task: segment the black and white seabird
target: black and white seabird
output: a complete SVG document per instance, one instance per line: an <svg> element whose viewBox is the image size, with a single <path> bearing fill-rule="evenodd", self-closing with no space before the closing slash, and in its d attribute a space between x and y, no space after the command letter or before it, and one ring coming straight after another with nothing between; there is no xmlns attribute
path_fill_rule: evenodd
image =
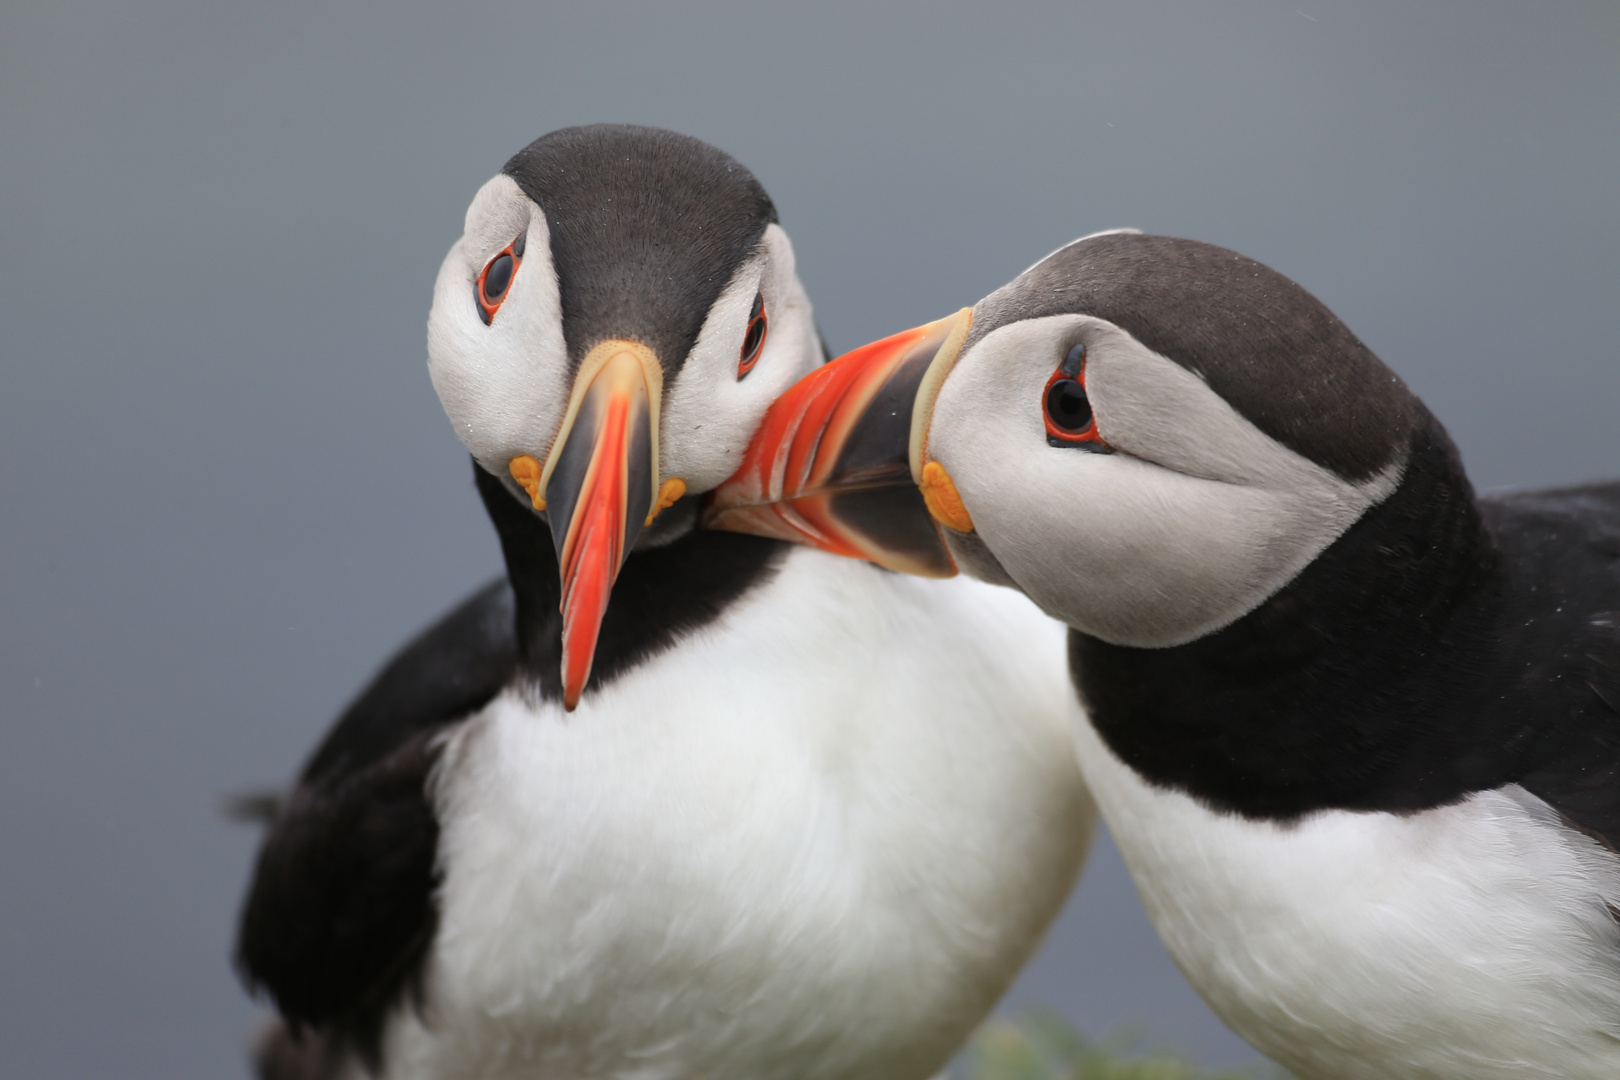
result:
<svg viewBox="0 0 1620 1080"><path fill-rule="evenodd" d="M243 913L238 964L251 985L269 993L284 1020L260 1054L263 1076L672 1080L921 1080L938 1070L1000 995L1061 906L1083 859L1095 814L1075 760L1061 627L1013 592L972 582L931 584L779 541L695 530L698 498L733 472L771 401L824 358L790 243L762 186L731 157L692 138L647 128L600 126L560 130L529 145L478 192L438 277L429 324L429 372L450 420L474 458L477 487L499 535L508 571L405 647L339 719L270 823Z"/></svg>
<svg viewBox="0 0 1620 1080"><path fill-rule="evenodd" d="M714 496L713 524L812 542L909 566L930 546L911 497L920 487L945 547L967 573L1013 585L1070 626L1069 667L1085 711L1081 764L1165 945L1216 1012L1259 1049L1309 1080L1613 1080L1620 1072L1620 483L1476 498L1447 433L1410 390L1313 296L1278 273L1228 250L1186 240L1115 231L1066 245L968 311L859 350L808 377L774 408L742 472ZM837 510L855 475L838 463L844 432L859 432L869 471L884 466L902 499L884 516L868 484L861 517Z"/></svg>

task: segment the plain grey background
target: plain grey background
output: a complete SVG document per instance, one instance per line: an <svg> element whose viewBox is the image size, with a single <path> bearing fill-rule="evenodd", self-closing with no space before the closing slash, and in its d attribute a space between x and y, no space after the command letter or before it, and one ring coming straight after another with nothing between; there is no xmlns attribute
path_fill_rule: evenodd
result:
<svg viewBox="0 0 1620 1080"><path fill-rule="evenodd" d="M922 4L235 4L10 0L0 12L0 967L0 1073L9 1078L242 1076L241 1044L256 1015L227 966L231 927L256 837L216 813L223 794L283 781L373 666L414 629L499 568L497 548L424 371L424 323L432 278L474 190L520 146L556 126L610 119L670 126L715 142L748 163L775 196L829 341L838 351L967 305L1070 237L1119 224L1216 241L1268 262L1314 290L1427 399L1458 440L1480 485L1547 485L1620 474L1620 355L1614 322L1620 255L1620 4L1425 0ZM1105 842L1046 950L1013 993L1015 1003L1047 1003L1096 1033L1130 1021L1213 1062L1253 1059L1185 987L1149 930L1116 855Z"/></svg>

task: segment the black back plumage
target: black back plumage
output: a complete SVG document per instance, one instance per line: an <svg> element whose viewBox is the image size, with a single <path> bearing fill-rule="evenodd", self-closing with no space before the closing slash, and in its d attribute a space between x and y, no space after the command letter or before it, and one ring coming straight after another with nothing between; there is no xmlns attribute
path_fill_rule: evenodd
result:
<svg viewBox="0 0 1620 1080"><path fill-rule="evenodd" d="M1510 599L1503 612L1504 651L1510 654L1508 709L1516 698L1538 731L1531 756L1515 778L1574 822L1620 851L1620 483L1506 495L1483 501L1485 524L1502 553Z"/></svg>
<svg viewBox="0 0 1620 1080"><path fill-rule="evenodd" d="M503 169L545 213L553 264L559 283L564 333L571 365L577 365L594 344L609 338L629 338L651 347L664 367L666 382L684 362L710 309L740 263L754 251L766 227L778 220L774 205L755 177L735 159L698 139L655 128L604 124L561 129L540 138L513 157Z"/></svg>
<svg viewBox="0 0 1620 1080"><path fill-rule="evenodd" d="M325 1029L375 1067L381 1026L389 1008L415 986L436 927L438 825L425 790L437 753L433 737L489 702L514 675L518 655L511 590L503 579L481 589L400 651L346 710L304 768L292 793L280 804L261 847L240 924L236 963L247 983L268 990L282 1016L295 1032L306 1026Z"/></svg>

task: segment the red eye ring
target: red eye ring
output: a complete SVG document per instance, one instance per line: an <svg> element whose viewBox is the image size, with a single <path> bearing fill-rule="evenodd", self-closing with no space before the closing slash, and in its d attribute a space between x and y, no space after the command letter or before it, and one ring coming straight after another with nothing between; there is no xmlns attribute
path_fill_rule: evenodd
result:
<svg viewBox="0 0 1620 1080"><path fill-rule="evenodd" d="M1101 436L1086 388L1085 351L1084 345L1073 346L1047 382L1042 393L1043 420L1049 445L1057 447L1075 447L1098 452L1112 452Z"/></svg>
<svg viewBox="0 0 1620 1080"><path fill-rule="evenodd" d="M762 294L756 293L756 297L751 311L741 350L737 371L737 379L741 380L755 367L762 353L768 329L768 321L764 311Z"/></svg>
<svg viewBox="0 0 1620 1080"><path fill-rule="evenodd" d="M511 285L521 264L526 244L526 233L520 233L509 245L488 261L475 280L475 300L481 318L485 325L491 325L494 316L510 292Z"/></svg>

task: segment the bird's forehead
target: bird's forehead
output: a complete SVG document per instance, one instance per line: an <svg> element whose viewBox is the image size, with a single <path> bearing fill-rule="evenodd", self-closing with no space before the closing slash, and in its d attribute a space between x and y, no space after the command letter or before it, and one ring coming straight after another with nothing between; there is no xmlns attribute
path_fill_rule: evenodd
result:
<svg viewBox="0 0 1620 1080"><path fill-rule="evenodd" d="M503 173L494 177L483 185L474 197L466 213L461 247L471 273L475 275L485 262L512 241L516 235L532 228L539 217L537 209L511 177Z"/></svg>
<svg viewBox="0 0 1620 1080"><path fill-rule="evenodd" d="M549 252L559 286L563 332L572 365L602 339L627 338L652 347L669 378L680 369L712 306L740 266L759 246L766 227L777 219L773 205L755 177L726 154L695 139L653 129L602 127L566 129L539 139L509 161L503 171L540 211L548 230Z"/></svg>

